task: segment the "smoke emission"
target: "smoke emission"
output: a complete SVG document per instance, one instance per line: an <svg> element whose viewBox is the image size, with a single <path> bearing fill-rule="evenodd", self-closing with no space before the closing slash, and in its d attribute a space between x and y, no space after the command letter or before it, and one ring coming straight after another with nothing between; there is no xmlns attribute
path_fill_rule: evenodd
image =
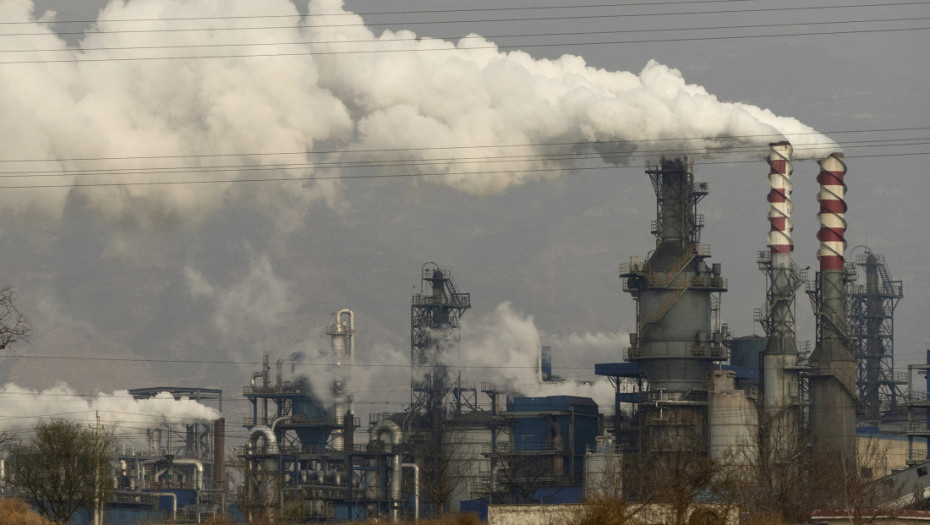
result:
<svg viewBox="0 0 930 525"><path fill-rule="evenodd" d="M614 389L606 379L591 380L594 361L582 363L571 358L583 353L589 359L595 359L606 350L617 352L627 344L627 334L577 334L561 339L547 339L535 325L533 317L515 311L511 304L504 302L487 315L461 319L461 343L451 351L440 356L441 361L454 370L461 370L463 380L471 383L492 382L497 389L524 396L574 395L593 398L606 414L612 412ZM554 361L560 360L567 365L561 370L554 366L553 373L562 377L564 381L555 383L540 383L538 368L540 344L553 344Z"/></svg>
<svg viewBox="0 0 930 525"><path fill-rule="evenodd" d="M796 120L745 103L720 101L701 86L687 83L679 71L651 60L639 72L609 71L588 66L582 57L567 55L555 60L536 59L521 51L504 52L476 34L457 42L420 38L408 31L373 33L359 16L346 12L339 0L311 0L308 17L302 18L289 0L112 1L100 12L96 22L73 48L49 28L54 12L33 20L34 3L27 0L0 0L0 20L32 22L9 27L27 37L6 37L10 48L19 50L0 71L0 158L23 161L6 165L9 171L44 174L39 183L61 186L61 190L0 195L7 211L58 218L70 194L80 194L102 218L150 226L179 221L196 222L221 207L245 204L272 213L281 229L299 226L303 210L317 201L335 207L344 205L343 186L333 179L271 184L148 185L153 182L340 176L339 162L381 162L380 174L442 174L431 178L473 194L496 193L533 179L554 177L574 164L570 154L598 153L608 162L622 164L663 152L680 151L697 156L764 156L765 144L786 138L794 144L797 158L819 157L838 148L832 141ZM71 187L99 183L140 183L132 186ZM38 176L18 181L32 185ZM414 165L387 166L400 160Z"/></svg>
<svg viewBox="0 0 930 525"><path fill-rule="evenodd" d="M30 431L39 418L58 418L95 424L98 410L103 427L125 437L139 437L145 429L162 427L166 425L181 425L201 421L211 422L221 417L216 410L191 399L176 400L170 393L163 392L149 399L134 399L126 390L82 396L63 383L41 391L25 389L9 382L0 389L0 431L8 432L15 437Z"/></svg>

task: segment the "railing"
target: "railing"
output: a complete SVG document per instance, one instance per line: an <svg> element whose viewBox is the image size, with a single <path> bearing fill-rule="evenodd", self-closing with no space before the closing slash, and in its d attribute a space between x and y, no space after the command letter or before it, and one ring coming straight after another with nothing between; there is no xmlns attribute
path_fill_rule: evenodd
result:
<svg viewBox="0 0 930 525"><path fill-rule="evenodd" d="M928 392L924 391L909 391L904 393L904 396L907 402L912 403L930 403L930 398L928 398Z"/></svg>
<svg viewBox="0 0 930 525"><path fill-rule="evenodd" d="M621 445L617 443L595 443L595 444L586 444L586 454L621 454Z"/></svg>
<svg viewBox="0 0 930 525"><path fill-rule="evenodd" d="M274 421L279 419L278 424L283 426L294 425L326 425L331 426L340 424L335 416L315 416L300 415L296 416L288 416L284 419L276 417L245 417L243 420L243 426L250 427L260 425L270 426L276 422Z"/></svg>
<svg viewBox="0 0 930 525"><path fill-rule="evenodd" d="M280 385L273 385L263 386L259 385L253 386L246 386L243 390L243 395L258 394L299 394L309 392L309 388L292 384L288 382L286 382Z"/></svg>
<svg viewBox="0 0 930 525"><path fill-rule="evenodd" d="M724 348L716 346L695 345L690 347L690 353L692 357L707 357L715 359L726 359L726 353Z"/></svg>

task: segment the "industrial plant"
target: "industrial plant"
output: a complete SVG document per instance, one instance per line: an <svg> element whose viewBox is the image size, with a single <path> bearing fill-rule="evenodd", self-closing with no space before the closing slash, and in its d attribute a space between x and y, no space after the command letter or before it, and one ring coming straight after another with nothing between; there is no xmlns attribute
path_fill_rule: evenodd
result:
<svg viewBox="0 0 930 525"><path fill-rule="evenodd" d="M793 260L792 145L782 141L769 146L767 247L756 256L765 283L764 297L754 315L765 336L734 336L722 316L721 301L729 286L721 263L712 261L710 246L700 241L705 218L697 211L710 186L696 181L690 157L667 157L645 166L656 198L655 244L645 257L633 255L619 267L618 302L625 291L636 306L635 326L621 362L596 364L594 372L614 387L614 406L599 406L592 398L566 394L538 396L492 380L470 384L448 358L461 346L461 322L472 307L471 294L459 288L450 269L431 262L423 264L410 306L409 404L403 410L357 416L354 370L357 354L355 312L345 307L335 312L324 330L329 339L328 363L309 376L299 374L302 355L267 355L242 388L249 412L242 424L249 438L237 443L226 436L233 423L224 418L146 430L144 444L120 448L113 476L114 493L105 510L109 523L128 523L156 517L199 523L208 516L224 514L246 521L269 512L285 515L294 522L408 520L450 512L474 512L486 520L496 505L579 503L604 492L636 501L655 481L622 478L631 461L638 471L663 472L682 457L706 459L721 468L778 465L772 485L795 483L791 473L819 464L825 471L868 472L868 480L903 488L882 503L907 504L927 487L927 396L920 378L930 365L911 365L906 372L894 367L894 311L903 294L902 282L893 280L885 258L865 247L846 249L845 158L837 152L819 161L819 266L813 276ZM162 394L212 405L222 414L222 392L207 388L156 387L131 390L137 400ZM554 393L569 384L552 373L552 348L538 347L536 379ZM814 344L797 341L797 317L809 316L817 327ZM882 444L880 460L863 467L863 435ZM802 287L811 301L810 313L795 303ZM721 496L710 491L703 499L710 502Z"/></svg>

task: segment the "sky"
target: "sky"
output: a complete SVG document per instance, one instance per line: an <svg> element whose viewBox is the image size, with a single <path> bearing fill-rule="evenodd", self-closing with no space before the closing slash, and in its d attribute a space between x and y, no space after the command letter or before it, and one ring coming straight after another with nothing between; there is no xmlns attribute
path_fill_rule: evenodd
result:
<svg viewBox="0 0 930 525"><path fill-rule="evenodd" d="M711 185L698 210L706 216L702 238L729 280L721 315L735 336L763 333L751 315L764 301L765 282L755 263L768 231L766 143L788 137L795 146L794 179L795 263L816 268L817 158L838 149L847 155L848 251L864 245L885 256L892 277L904 281L904 296L895 312L896 369L924 361L928 334L924 317L930 297L925 278L930 214L924 203L930 106L924 100L930 66L930 8L925 2L763 2L754 0L584 3L423 0L374 1L102 0L0 0L0 221L0 283L13 287L35 327L31 340L0 359L0 380L36 394L87 396L160 385L223 388L226 412L245 412L241 391L267 352L273 362L300 353L292 370L325 392L330 315L345 307L355 311L357 365L352 378L359 415L400 410L409 399L409 301L420 289L420 268L429 261L451 270L458 290L471 293L472 308L463 316L461 360L465 381L501 381L529 393L579 393L609 403L606 385L537 391L531 369L539 343L552 346L554 372L570 380L594 380L594 363L620 361L635 321L635 306L618 279L618 265L654 249L655 198L643 165L672 150L695 155L695 178ZM813 317L805 295L797 298L799 340L814 339Z"/></svg>

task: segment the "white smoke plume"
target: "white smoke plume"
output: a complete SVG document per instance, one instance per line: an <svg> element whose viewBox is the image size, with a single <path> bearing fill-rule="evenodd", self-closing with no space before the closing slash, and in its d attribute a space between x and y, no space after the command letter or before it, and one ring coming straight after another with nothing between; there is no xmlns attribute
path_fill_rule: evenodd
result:
<svg viewBox="0 0 930 525"><path fill-rule="evenodd" d="M567 338L573 343L565 346L558 345L559 339L553 339L553 354L565 353L570 364L563 370L553 369L554 373L563 377L564 382L544 383L539 382L538 362L543 335L536 326L533 318L515 311L510 303L504 302L487 315L463 319L461 326L461 343L456 349L445 354L440 359L452 369L461 371L463 380L473 382L490 382L498 389L526 396L574 395L594 398L603 412L612 412L614 389L605 378L592 379L593 367L599 356L584 341L598 342L606 346L623 344L624 335L573 335Z"/></svg>
<svg viewBox="0 0 930 525"><path fill-rule="evenodd" d="M135 399L125 390L82 396L64 383L42 390L32 390L23 388L13 383L8 383L0 388L0 430L16 437L28 434L37 421L46 419L55 418L84 422L95 426L98 411L103 428L114 431L119 436L137 440L143 437L146 429L154 429L197 422L211 422L221 417L217 410L190 399L176 399L169 393L163 392L149 399Z"/></svg>
<svg viewBox="0 0 930 525"><path fill-rule="evenodd" d="M763 156L768 142L786 138L794 144L796 157L818 157L838 149L834 142L800 122L745 103L720 101L701 86L687 83L679 71L651 60L639 73L603 70L588 66L582 57L567 55L555 60L536 59L521 51L505 52L476 34L457 42L417 37L409 31L386 31L376 36L359 16L346 12L340 0L313 0L304 19L289 0L110 1L92 28L73 48L41 21L32 19L32 0L0 0L0 20L32 23L9 26L26 37L5 37L18 51L0 69L0 159L25 161L4 164L9 174L40 172L65 176L23 178L20 184L51 183L64 189L4 193L3 204L11 212L37 212L58 218L69 194L78 194L104 218L130 220L145 226L180 220L195 221L224 206L246 205L272 211L281 228L296 228L307 206L317 201L340 207L342 187L336 180L316 178L340 174L339 167L320 168L321 163L357 161L382 163L382 173L442 174L441 181L474 195L499 192L529 180L556 176L573 165L572 154L597 153L612 164L682 151L695 156ZM151 182L254 179L268 177L318 179L262 184L147 185ZM82 188L71 185L133 181L140 185ZM383 167L386 162L409 161L417 165ZM88 174L94 170L115 170L118 174ZM174 57L170 59L134 60L139 57ZM276 29L241 30L267 25ZM176 59L196 55L214 58Z"/></svg>
<svg viewBox="0 0 930 525"><path fill-rule="evenodd" d="M277 276L267 256L252 257L248 274L227 287L220 289L213 285L197 270L189 266L184 269L185 282L192 297L208 300L213 304L214 310L211 320L213 326L226 342L254 342L256 326L273 328L281 325L287 315L295 310L299 299L286 281Z"/></svg>

